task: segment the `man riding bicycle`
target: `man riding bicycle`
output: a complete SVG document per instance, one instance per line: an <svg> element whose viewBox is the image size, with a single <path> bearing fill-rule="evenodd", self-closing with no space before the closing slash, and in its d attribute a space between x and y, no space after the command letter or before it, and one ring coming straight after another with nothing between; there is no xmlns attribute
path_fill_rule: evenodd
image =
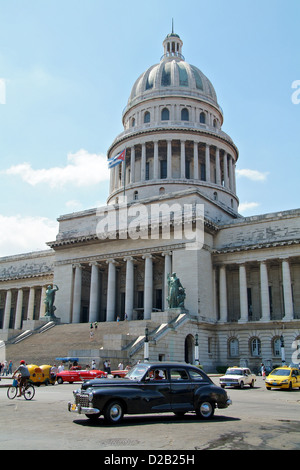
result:
<svg viewBox="0 0 300 470"><path fill-rule="evenodd" d="M22 387L27 385L28 380L30 376L30 373L28 369L24 360L20 360L20 365L13 374L12 377L13 379L18 372L19 372L19 378L20 378L18 386L19 390L19 394L18 397L21 397L22 395Z"/></svg>

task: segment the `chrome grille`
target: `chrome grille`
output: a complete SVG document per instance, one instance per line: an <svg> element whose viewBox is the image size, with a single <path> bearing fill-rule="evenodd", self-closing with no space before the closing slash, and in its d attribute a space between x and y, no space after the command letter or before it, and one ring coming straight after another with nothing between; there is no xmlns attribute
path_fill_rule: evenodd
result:
<svg viewBox="0 0 300 470"><path fill-rule="evenodd" d="M89 399L88 395L78 394L76 394L75 397L75 401L76 405L81 405L83 407L89 407Z"/></svg>

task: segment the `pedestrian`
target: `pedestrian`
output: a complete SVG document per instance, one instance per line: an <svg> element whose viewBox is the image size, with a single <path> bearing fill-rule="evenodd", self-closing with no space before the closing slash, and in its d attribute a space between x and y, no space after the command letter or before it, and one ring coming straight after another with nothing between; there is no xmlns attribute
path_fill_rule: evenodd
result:
<svg viewBox="0 0 300 470"><path fill-rule="evenodd" d="M61 363L58 368L58 372L60 373L60 372L64 371L64 367L63 363Z"/></svg>
<svg viewBox="0 0 300 470"><path fill-rule="evenodd" d="M96 364L95 360L92 360L92 367L91 365L92 370L95 370L96 368Z"/></svg>
<svg viewBox="0 0 300 470"><path fill-rule="evenodd" d="M123 362L121 360L119 364L118 363L118 368L119 370L123 370L124 368Z"/></svg>
<svg viewBox="0 0 300 470"><path fill-rule="evenodd" d="M266 370L264 365L262 362L261 367L261 373L263 380L265 380L266 374Z"/></svg>
<svg viewBox="0 0 300 470"><path fill-rule="evenodd" d="M98 323L96 322L94 322L94 327L96 331L97 329Z"/></svg>
<svg viewBox="0 0 300 470"><path fill-rule="evenodd" d="M56 364L55 364L51 367L50 372L50 379L55 382L58 370L56 366Z"/></svg>
<svg viewBox="0 0 300 470"><path fill-rule="evenodd" d="M11 360L9 362L8 369L8 373L11 374L13 373L12 367L13 369L13 364Z"/></svg>

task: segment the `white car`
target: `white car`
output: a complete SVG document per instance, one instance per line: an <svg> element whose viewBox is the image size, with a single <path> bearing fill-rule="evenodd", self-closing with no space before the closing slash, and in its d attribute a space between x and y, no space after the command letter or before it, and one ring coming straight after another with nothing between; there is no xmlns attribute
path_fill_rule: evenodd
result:
<svg viewBox="0 0 300 470"><path fill-rule="evenodd" d="M253 389L256 379L256 375L251 373L250 368L238 367L232 367L228 368L224 376L220 377L220 385L223 389L227 386L235 387L244 388L245 385L249 385Z"/></svg>

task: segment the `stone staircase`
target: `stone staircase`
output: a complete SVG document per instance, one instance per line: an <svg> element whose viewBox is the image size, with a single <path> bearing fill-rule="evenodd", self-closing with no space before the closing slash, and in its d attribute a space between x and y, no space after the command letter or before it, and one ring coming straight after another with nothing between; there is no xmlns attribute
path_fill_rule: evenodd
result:
<svg viewBox="0 0 300 470"><path fill-rule="evenodd" d="M104 359L110 359L112 369L116 368L121 359L125 365L131 364L143 358L143 351L145 336L145 328L148 328L150 345L156 345L160 339L181 326L191 317L187 314L181 312L172 316L162 313L152 313L151 320L146 320L111 322L99 322L97 329L93 329L93 338L90 337L90 323L72 324L47 324L32 331L26 331L6 343L6 360L12 360L15 367L22 358L29 364L58 364L57 357L78 357L81 365L91 364L94 358L98 367L102 369Z"/></svg>

